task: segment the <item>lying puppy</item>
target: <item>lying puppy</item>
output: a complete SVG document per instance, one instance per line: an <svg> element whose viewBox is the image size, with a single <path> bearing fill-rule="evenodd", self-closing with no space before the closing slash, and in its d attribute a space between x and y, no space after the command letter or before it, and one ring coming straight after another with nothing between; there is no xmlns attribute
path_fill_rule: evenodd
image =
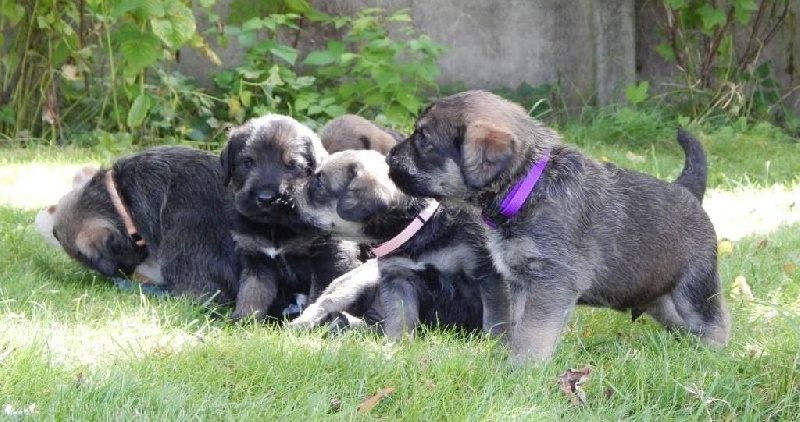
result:
<svg viewBox="0 0 800 422"><path fill-rule="evenodd" d="M405 137L398 132L378 125L357 115L348 114L336 118L327 123L319 132L322 144L327 151L331 153L348 150L359 150L364 149L377 151L384 155L398 142Z"/></svg>
<svg viewBox="0 0 800 422"><path fill-rule="evenodd" d="M486 91L469 91L442 99L429 106L417 120L414 133L396 146L387 156L392 180L406 193L478 209L485 216L488 244L495 266L510 281L512 327L510 331L511 354L516 363L551 357L572 307L581 304L647 313L666 327L682 327L698 335L710 346L724 346L729 340L730 321L719 285L715 231L696 196L702 197L705 182L692 184L693 192L682 186L587 158L573 148L561 145L559 135L529 117L523 108ZM696 146L685 150L687 156L703 149L686 131L678 133L683 145ZM701 162L705 172L705 156L700 160L693 156L687 163ZM684 181L697 181L697 177L684 177Z"/></svg>
<svg viewBox="0 0 800 422"><path fill-rule="evenodd" d="M148 291L147 287L152 287L154 293L160 291L160 286L163 282L158 264L153 256L148 256L145 261L136 266L130 278L143 284L142 291ZM34 221L36 230L47 242L56 247L61 248L61 243L53 236L53 230L59 209L57 204L51 205L39 211L36 216ZM73 191L80 190L100 169L92 166L84 166L74 175L72 186ZM64 196L75 195L71 192ZM71 199L66 199L63 201L71 201Z"/></svg>
<svg viewBox="0 0 800 422"><path fill-rule="evenodd" d="M376 245L373 250L378 257L381 307L384 313L383 329L387 336L395 339L413 330L418 323L451 326L497 334L502 332L508 319L508 292L498 280L485 246L479 215L455 208L439 207L436 201L411 197L400 192L389 179L384 156L377 151L342 151L331 155L318 169L312 177L297 184L293 199L302 220L341 239ZM328 313L339 310L366 290L376 288L374 274L361 270L360 277L345 276L348 282L335 281L323 297L293 322L292 326L309 326Z"/></svg>
<svg viewBox="0 0 800 422"><path fill-rule="evenodd" d="M236 293L237 272L234 245L230 230L233 210L221 181L222 175L218 161L213 155L195 149L176 147L155 147L143 152L119 159L108 169L101 169L82 187L67 194L58 204L52 233L67 254L79 262L109 277L129 275L150 257L158 263L158 275L167 291L174 295L184 295L203 302L213 299L220 303L228 303Z"/></svg>
<svg viewBox="0 0 800 422"><path fill-rule="evenodd" d="M287 190L291 181L309 176L327 155L317 135L309 129L290 117L278 115L267 115L249 121L228 133L228 141L220 156L224 183L233 194L234 205L238 213L234 236L242 268L239 296L232 318L239 319L251 316L261 320L282 310L295 301L295 295L307 295L312 303L331 281L359 264L357 244L331 241L327 236L300 222ZM364 310L349 309L357 313Z"/></svg>

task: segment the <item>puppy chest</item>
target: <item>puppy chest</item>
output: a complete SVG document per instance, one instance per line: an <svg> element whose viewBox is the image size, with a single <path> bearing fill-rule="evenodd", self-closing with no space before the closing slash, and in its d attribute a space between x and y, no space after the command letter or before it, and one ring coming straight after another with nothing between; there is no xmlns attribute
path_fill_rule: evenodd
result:
<svg viewBox="0 0 800 422"><path fill-rule="evenodd" d="M520 237L506 238L495 232L491 232L487 238L487 246L490 252L493 263L497 271L505 277L514 280L523 278L529 276L534 276L545 271L548 266L548 261L545 255L530 238Z"/></svg>

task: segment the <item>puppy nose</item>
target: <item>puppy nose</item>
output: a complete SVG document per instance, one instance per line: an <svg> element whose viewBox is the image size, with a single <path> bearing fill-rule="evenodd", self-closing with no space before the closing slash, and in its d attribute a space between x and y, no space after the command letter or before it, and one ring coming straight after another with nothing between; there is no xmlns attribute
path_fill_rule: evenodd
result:
<svg viewBox="0 0 800 422"><path fill-rule="evenodd" d="M255 193L255 198L256 202L260 205L263 205L269 203L273 201L275 197L274 193L273 193L269 191L263 190Z"/></svg>

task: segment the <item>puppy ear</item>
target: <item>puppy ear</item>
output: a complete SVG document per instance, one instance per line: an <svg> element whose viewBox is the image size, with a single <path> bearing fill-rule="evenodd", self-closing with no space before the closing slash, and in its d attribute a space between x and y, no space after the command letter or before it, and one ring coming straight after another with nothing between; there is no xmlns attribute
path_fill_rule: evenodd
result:
<svg viewBox="0 0 800 422"><path fill-rule="evenodd" d="M513 136L506 128L487 122L477 121L470 124L466 129L462 150L463 160L462 172L468 186L475 189L483 188L495 179L509 164L513 155L512 146Z"/></svg>
<svg viewBox="0 0 800 422"><path fill-rule="evenodd" d="M351 166L349 170L350 174L350 182L337 203L337 212L339 216L345 220L359 222L377 213L388 209L392 194L381 187L379 182L365 174L354 166Z"/></svg>
<svg viewBox="0 0 800 422"><path fill-rule="evenodd" d="M245 138L240 135L229 133L229 138L227 143L220 154L220 162L224 178L224 185L227 186L232 178L234 167L234 162L236 157L245 145Z"/></svg>
<svg viewBox="0 0 800 422"><path fill-rule="evenodd" d="M99 220L93 220L86 223L75 238L75 246L80 253L86 258L93 268L105 275L110 277L115 275L118 271L117 265L112 258L120 254L123 247L122 243L123 241L121 234L116 230L111 227L110 223Z"/></svg>

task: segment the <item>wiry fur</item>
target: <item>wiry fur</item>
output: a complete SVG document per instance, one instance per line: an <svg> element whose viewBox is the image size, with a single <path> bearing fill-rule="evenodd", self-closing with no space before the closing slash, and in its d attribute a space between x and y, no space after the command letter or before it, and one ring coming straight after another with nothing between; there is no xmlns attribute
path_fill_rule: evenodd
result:
<svg viewBox="0 0 800 422"><path fill-rule="evenodd" d="M58 205L52 233L67 253L81 263L109 277L129 275L148 258L157 262L158 274L168 291L175 295L184 295L203 301L213 298L220 303L228 303L236 294L237 271L233 240L230 232L233 209L220 180L222 176L219 164L213 155L195 149L176 147L158 147L117 160L111 167L119 195L141 236L147 242L145 247L138 247L127 233L122 219L113 204L105 183L107 169L101 169L82 187L69 193Z"/></svg>
<svg viewBox="0 0 800 422"><path fill-rule="evenodd" d="M372 150L377 151L384 155L405 136L394 130L380 126L368 120L356 115L346 114L330 121L320 130L319 134L324 148L330 153L348 150Z"/></svg>
<svg viewBox="0 0 800 422"><path fill-rule="evenodd" d="M308 295L311 303L333 279L358 265L358 249L355 244L331 241L328 237L299 221L288 193L288 187L292 181L310 175L327 155L316 134L290 117L278 115L267 115L250 121L229 131L228 141L220 156L225 184L232 193L238 214L234 235L242 266L240 294L232 318L237 319L252 316L260 320L279 313L292 301L295 294Z"/></svg>
<svg viewBox="0 0 800 422"><path fill-rule="evenodd" d="M719 283L715 230L699 201L705 186L706 165L700 144L686 132L679 134L690 164L676 184L587 158L572 147L561 145L559 134L530 118L520 106L484 91L470 91L441 99L427 108L418 119L414 133L388 153L390 175L400 188L413 195L436 197L447 203L460 203L490 215L515 184L525 176L532 164L541 159L546 148L551 150L550 158L539 182L517 215L495 229L485 227L494 264L510 283L512 328L510 334L512 356L516 362L548 358L553 352L569 314L576 303L622 310L642 310L668 328L684 328L698 335L709 345L722 346L729 341L730 322Z"/></svg>
<svg viewBox="0 0 800 422"><path fill-rule="evenodd" d="M410 239L388 255L378 258L377 269L381 279L379 286L375 281L376 271L373 263L370 271L359 269L360 277L346 276L346 281L335 280L318 301L291 324L298 326L308 326L327 313L335 311L358 295L353 292L378 288L384 317L384 331L389 338L398 338L405 332L412 332L418 323L447 325L473 330L482 329L489 333L501 333L505 328L508 318L507 290L499 283L484 245L484 238L477 214L450 207L440 207ZM298 184L294 198L300 217L309 224L331 233L334 237L376 245L393 238L426 208L428 200L403 195L388 178L388 168L382 155L374 151L343 151L330 156L312 177Z"/></svg>

